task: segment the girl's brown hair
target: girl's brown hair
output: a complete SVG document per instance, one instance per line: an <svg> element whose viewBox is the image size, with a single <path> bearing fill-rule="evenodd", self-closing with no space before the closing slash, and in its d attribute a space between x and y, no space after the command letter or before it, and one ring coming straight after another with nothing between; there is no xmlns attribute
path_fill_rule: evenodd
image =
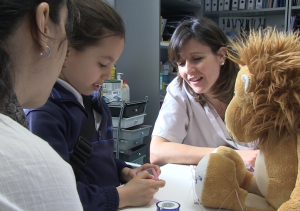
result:
<svg viewBox="0 0 300 211"><path fill-rule="evenodd" d="M111 36L119 36L125 39L125 28L124 23L122 19L115 9L103 0L74 0L75 4L78 9L80 13L80 20L74 23L73 34L72 39L69 40L70 46L79 51L83 51L87 47L95 45L102 39Z"/></svg>

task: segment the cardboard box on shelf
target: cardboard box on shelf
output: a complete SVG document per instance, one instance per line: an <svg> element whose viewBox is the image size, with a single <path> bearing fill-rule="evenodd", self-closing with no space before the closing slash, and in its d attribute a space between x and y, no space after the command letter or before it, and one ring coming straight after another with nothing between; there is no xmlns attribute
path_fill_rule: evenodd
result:
<svg viewBox="0 0 300 211"><path fill-rule="evenodd" d="M238 0L232 0L232 10L238 10Z"/></svg>
<svg viewBox="0 0 300 211"><path fill-rule="evenodd" d="M223 11L224 9L224 0L219 0L218 7L218 11Z"/></svg>
<svg viewBox="0 0 300 211"><path fill-rule="evenodd" d="M105 102L108 103L118 101L122 101L122 100L121 81L113 79L114 80L105 80L102 87L102 96Z"/></svg>
<svg viewBox="0 0 300 211"><path fill-rule="evenodd" d="M248 0L247 5L247 9L255 9L255 0Z"/></svg>
<svg viewBox="0 0 300 211"><path fill-rule="evenodd" d="M212 0L212 11L218 11L218 0Z"/></svg>
<svg viewBox="0 0 300 211"><path fill-rule="evenodd" d="M224 0L224 6L223 10L226 11L230 10L231 9L230 6L231 0Z"/></svg>
<svg viewBox="0 0 300 211"><path fill-rule="evenodd" d="M205 0L205 12L211 12L211 0Z"/></svg>

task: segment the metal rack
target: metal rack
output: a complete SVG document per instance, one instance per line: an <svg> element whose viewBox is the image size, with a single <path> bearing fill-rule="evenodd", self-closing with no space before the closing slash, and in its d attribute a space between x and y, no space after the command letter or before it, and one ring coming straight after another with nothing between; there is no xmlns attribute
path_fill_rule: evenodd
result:
<svg viewBox="0 0 300 211"><path fill-rule="evenodd" d="M115 154L116 158L120 159L120 153L125 153L121 151L120 150L121 133L125 132L129 130L130 131L129 133L135 134L140 133L139 136L144 137L144 135L148 135L140 131L146 130L152 126L148 126L142 125L144 116L146 115L146 109L148 101L148 97L146 95L145 100L125 102L124 101L118 102L113 102L108 104L113 116L113 123L114 131L116 131L116 133L114 133L115 143ZM147 156L139 152L137 152L136 156L142 156L141 159L143 156ZM139 109L139 105L143 105L142 109ZM141 142L140 144L135 147L137 147L143 144ZM135 143L133 139L128 141L133 141L133 143ZM124 160L127 161L131 162L131 160ZM135 128L135 127L141 127L136 129ZM117 118L116 114L118 114Z"/></svg>

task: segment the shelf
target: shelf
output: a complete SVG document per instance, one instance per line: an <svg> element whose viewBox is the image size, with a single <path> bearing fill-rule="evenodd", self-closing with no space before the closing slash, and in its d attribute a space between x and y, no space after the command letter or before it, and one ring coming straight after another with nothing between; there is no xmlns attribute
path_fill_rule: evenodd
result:
<svg viewBox="0 0 300 211"><path fill-rule="evenodd" d="M291 10L294 12L296 12L294 11L300 12L300 6L292 6Z"/></svg>
<svg viewBox="0 0 300 211"><path fill-rule="evenodd" d="M278 8L273 8L261 9L243 10L238 10L220 11L208 12L204 12L204 16L209 17L215 18L222 17L234 17L238 16L242 17L253 16L257 16L259 15L264 16L269 15L267 16L274 15L280 15L285 13L285 11L286 7L282 7ZM297 7L300 11L300 6L299 8Z"/></svg>
<svg viewBox="0 0 300 211"><path fill-rule="evenodd" d="M169 45L169 42L160 42L160 47L164 49L167 49Z"/></svg>
<svg viewBox="0 0 300 211"><path fill-rule="evenodd" d="M193 8L201 8L201 5L198 3L192 2L194 1L180 0L161 0L161 6L163 7L174 8L178 9L178 8L182 9Z"/></svg>

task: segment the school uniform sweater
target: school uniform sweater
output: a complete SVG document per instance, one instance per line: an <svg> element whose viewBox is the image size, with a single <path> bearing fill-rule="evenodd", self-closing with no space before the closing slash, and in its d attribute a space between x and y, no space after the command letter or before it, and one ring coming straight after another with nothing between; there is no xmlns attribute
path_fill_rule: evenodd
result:
<svg viewBox="0 0 300 211"><path fill-rule="evenodd" d="M83 206L85 211L118 210L119 198L116 188L122 182L120 178L121 172L124 167L131 167L121 160L115 158L113 154L114 145L112 119L109 108L102 98L101 99L98 92L93 93L92 106L94 110L101 115L101 123L97 130L95 130L95 135L92 144L94 148L92 153L82 171L77 177L77 189ZM87 114L84 108L73 94L57 82L52 90L49 98L45 105L36 109L25 109L25 113L28 119L29 125L29 129L35 134L47 141L57 152L62 158L68 162L80 134L87 120Z"/></svg>

